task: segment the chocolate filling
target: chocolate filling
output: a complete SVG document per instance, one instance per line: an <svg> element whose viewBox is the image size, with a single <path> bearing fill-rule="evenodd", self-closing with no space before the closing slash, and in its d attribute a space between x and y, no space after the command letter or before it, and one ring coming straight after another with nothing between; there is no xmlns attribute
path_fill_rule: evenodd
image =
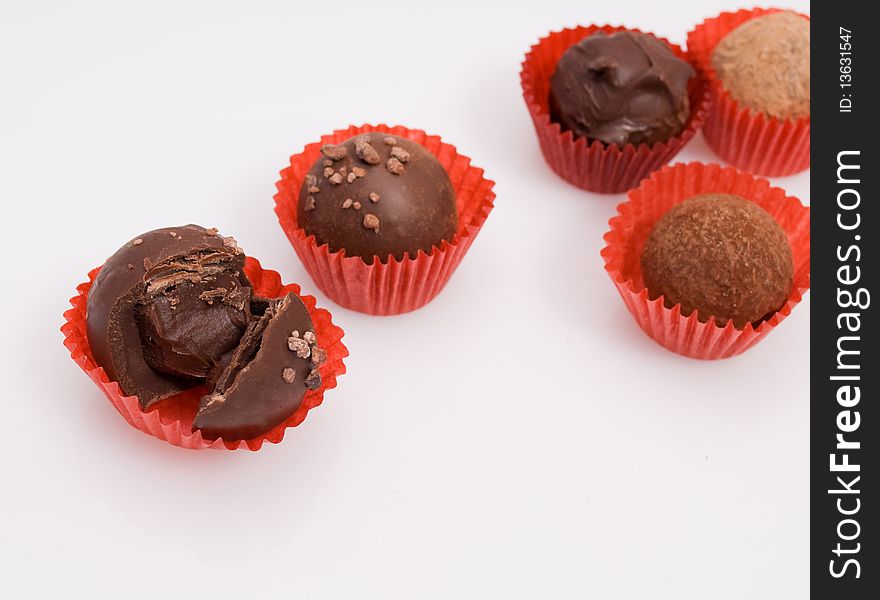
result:
<svg viewBox="0 0 880 600"><path fill-rule="evenodd" d="M274 318L281 303L281 299L255 299L261 301L253 303L258 312L251 312L252 318L238 344L231 353L216 364L215 371L208 379L208 388L212 394L223 394L230 388L239 372L254 359L261 346L263 335L272 318Z"/></svg>
<svg viewBox="0 0 880 600"><path fill-rule="evenodd" d="M204 378L218 359L235 347L248 325L249 317L245 309L250 302L251 288L241 286L233 273L220 272L217 276L207 276L194 279L185 275L151 295L152 282L147 284L147 294L135 308L134 314L140 334L145 360L156 371L183 378Z"/></svg>

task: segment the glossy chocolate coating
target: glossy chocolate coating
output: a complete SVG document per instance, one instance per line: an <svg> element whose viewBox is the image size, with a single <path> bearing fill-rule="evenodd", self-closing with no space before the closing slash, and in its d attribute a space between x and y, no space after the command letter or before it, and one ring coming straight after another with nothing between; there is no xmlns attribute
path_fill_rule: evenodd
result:
<svg viewBox="0 0 880 600"><path fill-rule="evenodd" d="M791 249L784 230L770 215L755 203L730 194L703 194L684 201L672 208L657 221L648 238L641 259L642 277L652 299L662 295L668 309L680 303L682 315L687 316L696 310L701 321L705 322L712 318L722 327L731 319L737 329L742 329L748 322L757 323L781 308L790 294L793 284L793 265Z"/></svg>
<svg viewBox="0 0 880 600"><path fill-rule="evenodd" d="M206 439L222 438L226 440L250 439L268 431L285 421L300 405L307 390L317 388L321 382L317 367L323 362L323 351L306 341L314 334L312 322L306 308L297 296L289 294L283 298L265 301L265 305L260 307L260 299L254 302L254 317L238 346L223 362L221 371L210 378L211 392L202 399L192 429L198 429ZM290 340L295 330L302 343L292 346ZM295 348L300 347L308 350L298 354Z"/></svg>
<svg viewBox="0 0 880 600"><path fill-rule="evenodd" d="M649 145L672 138L682 131L690 116L688 81L696 73L689 64L675 56L665 43L647 34L624 31L608 34L598 31L567 49L560 59L550 81L549 105L552 119L578 137L585 137L620 146L645 143Z"/></svg>
<svg viewBox="0 0 880 600"><path fill-rule="evenodd" d="M436 158L419 144L398 136L375 132L353 137L336 146L325 146L322 155L306 176L299 197L297 213L298 222L307 234L314 235L318 244L328 244L331 251L344 250L347 256L359 256L370 265L376 256L382 262L387 262L389 255L400 261L406 253L413 258L420 249L427 253L444 240L451 240L456 230L458 222L454 191L446 171Z"/></svg>
<svg viewBox="0 0 880 600"><path fill-rule="evenodd" d="M203 377L214 361L237 344L247 321L246 312L250 294L250 284L243 272L244 255L232 239L195 225L152 230L127 243L106 261L89 291L87 306L87 334L94 359L121 388L124 393L137 396L144 409L165 398L193 386L193 378ZM199 298L202 294L216 292L219 287L232 294L211 295L211 302Z"/></svg>

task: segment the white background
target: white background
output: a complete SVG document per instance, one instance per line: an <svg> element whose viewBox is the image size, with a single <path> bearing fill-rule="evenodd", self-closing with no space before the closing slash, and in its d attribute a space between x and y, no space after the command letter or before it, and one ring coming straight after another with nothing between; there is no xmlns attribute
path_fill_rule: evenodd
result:
<svg viewBox="0 0 880 600"><path fill-rule="evenodd" d="M603 22L636 26L682 43L695 23L739 3L708 0L502 3L393 1L240 3L49 3L0 1L0 183L5 259L2 305L2 490L0 494L0 596L25 597L175 598L188 596L278 598L806 598L808 591L808 302L746 356L702 363L664 351L637 328L602 268L602 236L621 196L596 196L568 186L545 166L519 89L520 62L530 45L553 28ZM258 452L180 451L130 428L69 358L58 329L74 287L122 243L145 230L191 222L218 227L287 281L300 282L346 331L349 372L301 426ZM446 290L432 304L410 315L379 319L342 310L320 295L288 244L273 213L274 181L290 155L334 128L365 122L399 123L442 135L496 180L497 206ZM773 181L809 203L808 173ZM717 160L698 136L679 159ZM805 13L809 2L783 2Z"/></svg>

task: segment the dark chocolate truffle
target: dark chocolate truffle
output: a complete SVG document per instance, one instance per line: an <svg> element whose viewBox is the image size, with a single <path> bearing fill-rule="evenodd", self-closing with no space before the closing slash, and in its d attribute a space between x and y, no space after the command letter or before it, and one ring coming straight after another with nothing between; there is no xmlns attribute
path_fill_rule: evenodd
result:
<svg viewBox="0 0 880 600"><path fill-rule="evenodd" d="M243 270L245 256L233 238L193 225L149 231L126 244L105 263L89 290L87 306L87 334L94 359L126 394L137 396L143 410L182 391L204 384L206 391L192 425L207 439L241 440L256 437L285 421L300 405L307 390L321 386L319 368L327 356L320 347L306 306L293 293L277 300L256 296Z"/></svg>
<svg viewBox="0 0 880 600"><path fill-rule="evenodd" d="M741 329L748 323L758 323L780 309L790 294L793 284L793 266L791 249L784 230L769 214L756 204L734 195L724 194L701 194L677 204L658 220L648 237L641 259L641 265L644 282L652 299L662 295L668 309L680 303L682 315L687 316L696 310L700 320L704 322L712 318L722 327L731 319L737 329Z"/></svg>
<svg viewBox="0 0 880 600"><path fill-rule="evenodd" d="M233 239L195 225L152 230L127 243L106 261L90 289L87 305L87 334L94 359L120 386L124 393L137 396L144 409L165 398L193 386L192 382L204 377L215 361L237 344L245 328L251 291L250 284L243 272L244 255Z"/></svg>
<svg viewBox="0 0 880 600"><path fill-rule="evenodd" d="M652 144L675 137L683 130L690 116L688 81L696 72L687 62L678 58L664 42L648 34L625 31L608 34L598 31L567 49L560 59L551 78L549 102L552 119L560 124L563 130L571 130L575 136L599 140L607 144L626 145Z"/></svg>
<svg viewBox="0 0 880 600"><path fill-rule="evenodd" d="M217 365L217 372L209 380L210 393L202 398L193 426L207 439L250 439L268 431L285 421L300 405L307 390L319 388L321 379L318 369L327 356L318 346L310 317L301 300L291 293L283 298L253 302L255 316L234 352Z"/></svg>
<svg viewBox="0 0 880 600"><path fill-rule="evenodd" d="M436 158L419 144L397 136L375 132L353 137L340 144L323 146L321 157L306 175L299 197L297 215L299 225L320 244L327 244L332 252L343 250L347 256L358 256L371 265L375 256L382 262L387 262L389 255L400 261L406 252L412 258L421 250L427 253L444 240L451 240L456 231L458 222L454 191L446 171Z"/></svg>
<svg viewBox="0 0 880 600"><path fill-rule="evenodd" d="M724 87L737 102L751 109L769 116L782 119L808 117L810 112L810 24L808 20L790 12L780 12L758 17L745 22L725 36L714 49L711 56L712 65Z"/></svg>

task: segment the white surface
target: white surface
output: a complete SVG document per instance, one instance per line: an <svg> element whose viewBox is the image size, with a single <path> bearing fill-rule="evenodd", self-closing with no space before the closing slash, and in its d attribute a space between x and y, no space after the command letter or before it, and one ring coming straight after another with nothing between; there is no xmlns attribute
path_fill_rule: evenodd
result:
<svg viewBox="0 0 880 600"><path fill-rule="evenodd" d="M476 2L283 2L243 6L105 2L79 6L0 3L0 182L7 261L2 302L3 489L0 495L0 596L152 598L204 593L205 597L398 598L803 598L808 593L808 300L760 345L735 360L705 363L679 357L659 347L636 327L601 266L602 236L621 196L591 196L560 181L544 164L519 90L520 61L530 45L552 28L605 21L641 27L682 43L693 24L739 2L550 2L477 6ZM246 251L317 297L346 331L349 371L302 426L258 452L187 452L158 441L127 426L69 357L58 329L74 287L123 242L143 230L195 221L236 236ZM423 128L458 146L497 183L497 207L447 289L432 304L406 317L374 318L343 310L322 297L294 255L273 214L274 183L288 156L335 127L382 121ZM808 174L774 181L808 203ZM716 160L699 137L679 158ZM807 13L809 2L784 3Z"/></svg>

